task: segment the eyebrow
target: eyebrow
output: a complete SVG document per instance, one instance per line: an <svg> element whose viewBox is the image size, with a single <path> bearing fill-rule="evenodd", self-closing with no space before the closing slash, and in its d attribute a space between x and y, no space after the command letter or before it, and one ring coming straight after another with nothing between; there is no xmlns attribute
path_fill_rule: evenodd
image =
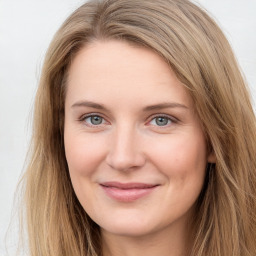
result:
<svg viewBox="0 0 256 256"><path fill-rule="evenodd" d="M179 103L172 102L170 103L162 103L154 105L151 105L144 108L143 111L147 112L150 111L155 110L159 110L167 108L181 108L188 109L188 107L184 105Z"/></svg>
<svg viewBox="0 0 256 256"><path fill-rule="evenodd" d="M78 107L89 107L101 110L105 110L107 109L103 104L99 104L91 101L81 101L74 103L71 107L71 108Z"/></svg>
<svg viewBox="0 0 256 256"><path fill-rule="evenodd" d="M147 106L143 108L143 111L146 112L154 110L159 110L167 108L181 108L188 109L188 107L184 105L179 103L172 102L170 103L163 103ZM107 108L102 104L97 103L90 101L81 101L74 103L71 107L73 108L78 107L89 107L101 110L107 110Z"/></svg>

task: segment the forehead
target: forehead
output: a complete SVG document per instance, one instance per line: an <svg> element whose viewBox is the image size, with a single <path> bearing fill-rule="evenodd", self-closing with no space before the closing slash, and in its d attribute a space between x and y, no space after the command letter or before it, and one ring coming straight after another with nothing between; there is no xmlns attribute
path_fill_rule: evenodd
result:
<svg viewBox="0 0 256 256"><path fill-rule="evenodd" d="M167 101L172 100L185 102L190 105L192 104L191 100L184 86L178 79L170 67L160 56L149 49L128 44L129 43L118 41L97 41L85 46L80 51L74 59L69 70L67 89L67 102L71 98L78 101L78 98L85 97L92 101L96 98L100 100L112 99L122 99L128 103L132 102L139 99L143 99L145 104L149 101Z"/></svg>

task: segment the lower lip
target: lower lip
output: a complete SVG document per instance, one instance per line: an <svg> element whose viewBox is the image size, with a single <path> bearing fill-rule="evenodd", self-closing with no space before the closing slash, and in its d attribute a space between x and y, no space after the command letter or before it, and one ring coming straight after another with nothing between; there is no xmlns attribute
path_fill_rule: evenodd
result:
<svg viewBox="0 0 256 256"><path fill-rule="evenodd" d="M122 189L114 187L110 187L102 186L102 187L105 192L109 197L118 201L125 202L131 202L139 199L149 194L154 190L158 187L157 186L148 188L138 188L126 189Z"/></svg>

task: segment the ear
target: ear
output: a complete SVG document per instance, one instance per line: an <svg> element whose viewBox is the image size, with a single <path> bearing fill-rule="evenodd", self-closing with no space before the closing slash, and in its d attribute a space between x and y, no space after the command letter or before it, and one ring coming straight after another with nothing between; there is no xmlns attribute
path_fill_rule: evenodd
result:
<svg viewBox="0 0 256 256"><path fill-rule="evenodd" d="M216 156L214 152L215 151L211 151L208 155L207 160L208 163L216 163Z"/></svg>

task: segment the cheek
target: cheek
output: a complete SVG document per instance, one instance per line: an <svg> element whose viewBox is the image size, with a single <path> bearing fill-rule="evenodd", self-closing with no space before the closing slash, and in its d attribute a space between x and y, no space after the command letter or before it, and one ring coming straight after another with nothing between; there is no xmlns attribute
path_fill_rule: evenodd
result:
<svg viewBox="0 0 256 256"><path fill-rule="evenodd" d="M155 162L157 161L158 168L165 177L168 185L167 191L165 195L162 199L163 207L166 207L166 212L170 213L170 209L175 209L177 216L191 209L198 197L202 189L205 177L206 163L206 149L204 139L198 138L192 139L184 136L170 142L166 141L165 146L162 142L159 146L155 148Z"/></svg>
<svg viewBox="0 0 256 256"><path fill-rule="evenodd" d="M102 145L102 141L96 139L93 135L87 136L83 133L79 133L69 132L67 129L65 132L64 141L66 157L68 165L71 180L75 193L77 197L84 209L92 209L95 207L93 202L91 200L94 196L93 187L91 183L94 179L94 175L102 162L102 160L104 157L104 148Z"/></svg>
<svg viewBox="0 0 256 256"><path fill-rule="evenodd" d="M160 171L169 178L174 179L178 179L181 183L190 178L198 177L201 180L204 176L206 165L206 144L204 138L200 135L192 137L183 134L179 136L175 136L159 141L155 144L153 148L151 146L151 153L154 163L158 166Z"/></svg>
<svg viewBox="0 0 256 256"><path fill-rule="evenodd" d="M66 157L69 169L71 175L83 176L87 176L93 173L93 171L97 168L101 161L104 157L104 144L102 140L94 139L94 136L85 136L85 134L81 133L76 134L72 134L67 131L65 134L64 140Z"/></svg>

